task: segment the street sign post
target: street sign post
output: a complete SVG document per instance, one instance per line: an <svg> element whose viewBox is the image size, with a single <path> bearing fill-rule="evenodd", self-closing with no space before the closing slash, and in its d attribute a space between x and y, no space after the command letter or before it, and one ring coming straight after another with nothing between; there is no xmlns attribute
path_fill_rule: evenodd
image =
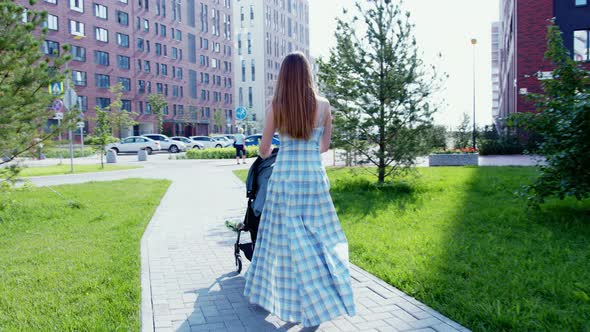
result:
<svg viewBox="0 0 590 332"><path fill-rule="evenodd" d="M80 132L81 152L81 156L84 157L84 131L85 123L81 121L79 122L77 122L77 128L79 128Z"/></svg>

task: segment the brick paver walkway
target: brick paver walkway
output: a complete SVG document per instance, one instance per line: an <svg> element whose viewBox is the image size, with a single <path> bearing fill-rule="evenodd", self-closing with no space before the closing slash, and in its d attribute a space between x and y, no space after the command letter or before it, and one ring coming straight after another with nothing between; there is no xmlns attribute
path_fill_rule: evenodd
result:
<svg viewBox="0 0 590 332"><path fill-rule="evenodd" d="M251 305L243 295L244 278L235 273L233 254L234 233L224 227L224 220L241 220L245 209L244 185L231 173L236 167L227 162L167 161L157 161L146 168L132 171L37 178L33 181L40 185L54 185L64 183L78 183L93 180L103 181L134 177L167 178L174 181L153 217L142 240L142 304L141 309L142 331L302 331L301 327L283 322L257 306ZM354 317L344 317L321 325L317 331L468 331L463 327L448 319L356 266L352 266L352 275L358 314ZM249 267L245 260L244 271Z"/></svg>

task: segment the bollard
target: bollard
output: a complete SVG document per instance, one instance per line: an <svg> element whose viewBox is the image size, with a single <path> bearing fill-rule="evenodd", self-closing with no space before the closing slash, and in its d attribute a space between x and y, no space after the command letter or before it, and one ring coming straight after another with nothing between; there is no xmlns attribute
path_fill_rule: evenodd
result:
<svg viewBox="0 0 590 332"><path fill-rule="evenodd" d="M115 151L110 149L108 149L106 155L106 160L107 164L112 164L117 163L117 155Z"/></svg>
<svg viewBox="0 0 590 332"><path fill-rule="evenodd" d="M147 155L148 155L146 150L144 149L140 149L138 152L138 161L147 161Z"/></svg>

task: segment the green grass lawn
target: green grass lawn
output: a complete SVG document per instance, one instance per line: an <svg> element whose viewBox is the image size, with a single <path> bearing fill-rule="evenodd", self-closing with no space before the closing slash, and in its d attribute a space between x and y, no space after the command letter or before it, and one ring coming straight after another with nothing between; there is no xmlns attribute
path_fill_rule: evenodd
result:
<svg viewBox="0 0 590 332"><path fill-rule="evenodd" d="M332 186L332 196L350 245L351 261L474 331L590 331L590 201L550 201L539 211L526 210L524 201L516 197L515 192L535 176L535 168L507 167L480 167L476 168L418 168L416 178L399 179L391 185L379 188L372 184L373 179L358 171L354 173L348 169L333 169L328 171ZM247 175L242 171L237 173L242 179Z"/></svg>
<svg viewBox="0 0 590 332"><path fill-rule="evenodd" d="M50 166L30 167L25 168L19 173L19 177L27 177L40 176L57 175L70 174L70 163L65 163L61 165ZM74 165L74 174L83 173L101 172L110 171L126 170L140 168L142 167L138 166L116 165L105 164L104 170L100 165L92 164L86 164L82 165Z"/></svg>
<svg viewBox="0 0 590 332"><path fill-rule="evenodd" d="M55 187L68 201L45 188L36 188L9 193L0 193L0 331L138 331L140 327L140 240L147 224L169 185L169 181L131 179L122 181L80 184Z"/></svg>

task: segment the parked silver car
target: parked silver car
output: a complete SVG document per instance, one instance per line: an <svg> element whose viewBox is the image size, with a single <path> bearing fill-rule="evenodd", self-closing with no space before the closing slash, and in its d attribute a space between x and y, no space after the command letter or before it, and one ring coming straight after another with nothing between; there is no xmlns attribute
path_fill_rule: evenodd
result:
<svg viewBox="0 0 590 332"><path fill-rule="evenodd" d="M208 136L191 136L190 139L198 142L204 145L205 148L220 148L224 147L224 142L220 142Z"/></svg>
<svg viewBox="0 0 590 332"><path fill-rule="evenodd" d="M177 153L182 151L186 151L187 149L186 145L182 142L173 140L166 136L167 135L157 134L150 134L146 135L143 135L143 136L159 142L160 142L161 148L162 150L166 150L170 152L171 153Z"/></svg>
<svg viewBox="0 0 590 332"><path fill-rule="evenodd" d="M131 136L123 139L119 142L109 144L104 148L107 150L112 150L116 153L136 153L140 150L145 149L149 155L154 151L160 151L161 149L160 143L151 139L147 137L137 136Z"/></svg>
<svg viewBox="0 0 590 332"><path fill-rule="evenodd" d="M171 139L175 141L183 142L186 145L187 149L203 149L204 147L204 145L196 141L190 139L186 137L180 136L175 136L170 138Z"/></svg>

